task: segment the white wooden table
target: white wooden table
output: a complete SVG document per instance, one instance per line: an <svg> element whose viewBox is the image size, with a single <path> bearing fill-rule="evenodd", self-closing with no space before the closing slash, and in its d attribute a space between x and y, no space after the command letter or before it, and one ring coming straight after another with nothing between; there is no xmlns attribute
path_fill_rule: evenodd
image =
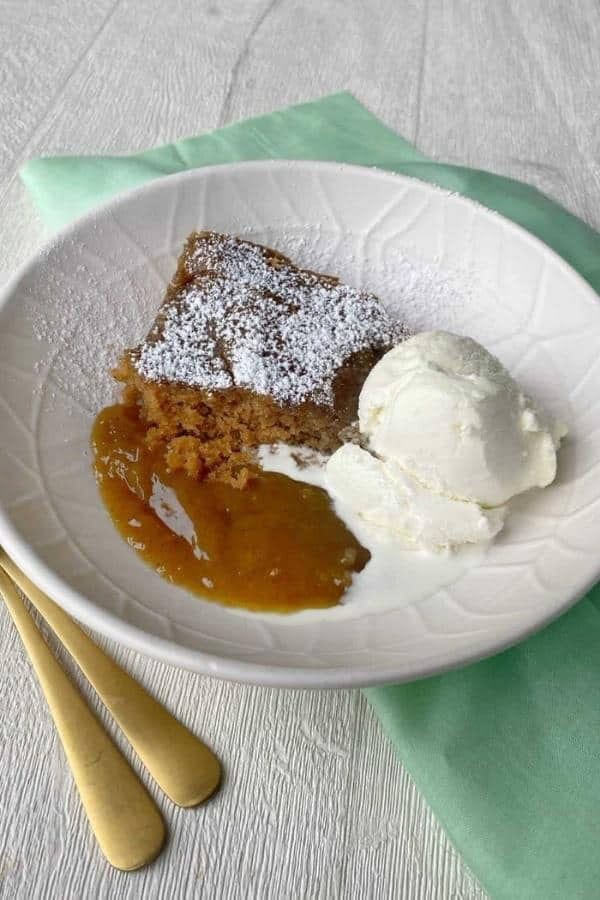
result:
<svg viewBox="0 0 600 900"><path fill-rule="evenodd" d="M567 5L563 0L379 0L373 3L345 0L94 0L0 0L0 281L39 245L45 234L17 178L17 168L30 156L60 152L115 152L139 149L340 89L349 89L389 124L433 157L489 169L533 182L593 225L600 226L600 52L600 7L592 0ZM161 804L171 829L170 845L157 864L137 874L116 873L103 861L90 836L57 739L6 610L0 608L0 898L239 898L243 900L375 898L480 900L486 896L447 841L358 692L281 692L225 684L178 671L111 646L111 651L164 702L211 743L228 771L221 793L203 809L186 812Z"/></svg>

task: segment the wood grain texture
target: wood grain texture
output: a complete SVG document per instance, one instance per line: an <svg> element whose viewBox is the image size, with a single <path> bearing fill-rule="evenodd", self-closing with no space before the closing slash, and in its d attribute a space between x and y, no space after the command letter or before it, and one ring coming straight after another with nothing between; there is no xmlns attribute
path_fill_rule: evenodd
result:
<svg viewBox="0 0 600 900"><path fill-rule="evenodd" d="M134 758L133 762L158 801L172 834L164 856L144 872L125 874L112 870L98 853L83 816L56 737L24 654L2 610L0 645L7 677L3 679L0 784L0 897L44 896L77 900L82 897L138 898L145 897L304 898L382 897L423 898L450 897L479 898L485 897L461 865L357 692L286 692L242 687L184 673L126 651L111 647L123 664L217 751L226 766L222 792L198 810L179 810L158 794ZM104 721L130 759L129 749L100 709ZM63 652L58 654L68 670L76 674Z"/></svg>
<svg viewBox="0 0 600 900"><path fill-rule="evenodd" d="M534 183L595 226L600 226L599 159L600 8L594 0L568 5L559 0L380 0L375 5L349 0L121 0L0 0L0 203L0 281L37 247L45 234L15 174L27 157L58 152L114 152L138 149L339 89L349 89L389 124L436 158L486 168ZM181 810L158 798L172 833L166 854L150 869L129 876L110 869L95 849L43 701L5 609L0 609L0 651L4 663L0 689L0 898L219 898L247 900L334 898L400 898L404 900L484 900L485 895L452 849L358 692L280 692L225 684L176 670L112 646L117 659L210 744L222 758L227 773L221 793L200 810Z"/></svg>

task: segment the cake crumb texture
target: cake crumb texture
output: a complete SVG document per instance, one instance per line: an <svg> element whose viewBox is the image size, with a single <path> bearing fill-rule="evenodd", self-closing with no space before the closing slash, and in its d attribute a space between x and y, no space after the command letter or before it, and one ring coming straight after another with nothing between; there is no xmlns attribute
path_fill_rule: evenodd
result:
<svg viewBox="0 0 600 900"><path fill-rule="evenodd" d="M275 250L215 232L198 232L188 237L155 323L142 344L124 354L113 375L125 384L123 402L138 404L148 425L147 440L150 444L164 443L168 466L187 471L192 477L218 479L242 488L255 470L255 448L260 444L278 442L303 445L328 454L341 444L339 433L356 418L358 395L367 374L383 353L407 334L402 326L392 320L374 295L353 289L333 277L300 269Z"/></svg>

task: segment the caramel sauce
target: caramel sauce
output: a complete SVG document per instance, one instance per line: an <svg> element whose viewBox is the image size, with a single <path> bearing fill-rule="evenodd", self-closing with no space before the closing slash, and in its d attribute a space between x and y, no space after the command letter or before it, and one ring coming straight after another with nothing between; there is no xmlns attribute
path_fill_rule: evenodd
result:
<svg viewBox="0 0 600 900"><path fill-rule="evenodd" d="M336 605L352 580L352 574L363 569L370 556L335 514L326 491L276 473L260 472L243 491L215 481L195 481L184 473L169 471L159 451L149 449L144 442L145 428L134 407L117 405L105 408L96 418L92 433L95 471L102 499L118 531L145 561L167 580L206 598L255 610L282 612Z"/></svg>

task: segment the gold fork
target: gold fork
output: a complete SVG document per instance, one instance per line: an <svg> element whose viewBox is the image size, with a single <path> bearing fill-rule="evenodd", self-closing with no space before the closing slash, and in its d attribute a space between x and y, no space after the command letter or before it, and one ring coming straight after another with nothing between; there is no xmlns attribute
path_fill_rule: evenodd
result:
<svg viewBox="0 0 600 900"><path fill-rule="evenodd" d="M54 658L27 612L10 579L20 587L73 657L115 719L152 776L167 795L178 805L189 807L202 802L217 789L222 768L212 751L175 718L96 645L69 616L35 586L0 548L0 588L38 674L94 831L107 858L117 868L132 869L151 861L161 849L165 834L162 819L146 791ZM120 822L115 822L115 808L119 810ZM102 778L95 771L102 763Z"/></svg>

